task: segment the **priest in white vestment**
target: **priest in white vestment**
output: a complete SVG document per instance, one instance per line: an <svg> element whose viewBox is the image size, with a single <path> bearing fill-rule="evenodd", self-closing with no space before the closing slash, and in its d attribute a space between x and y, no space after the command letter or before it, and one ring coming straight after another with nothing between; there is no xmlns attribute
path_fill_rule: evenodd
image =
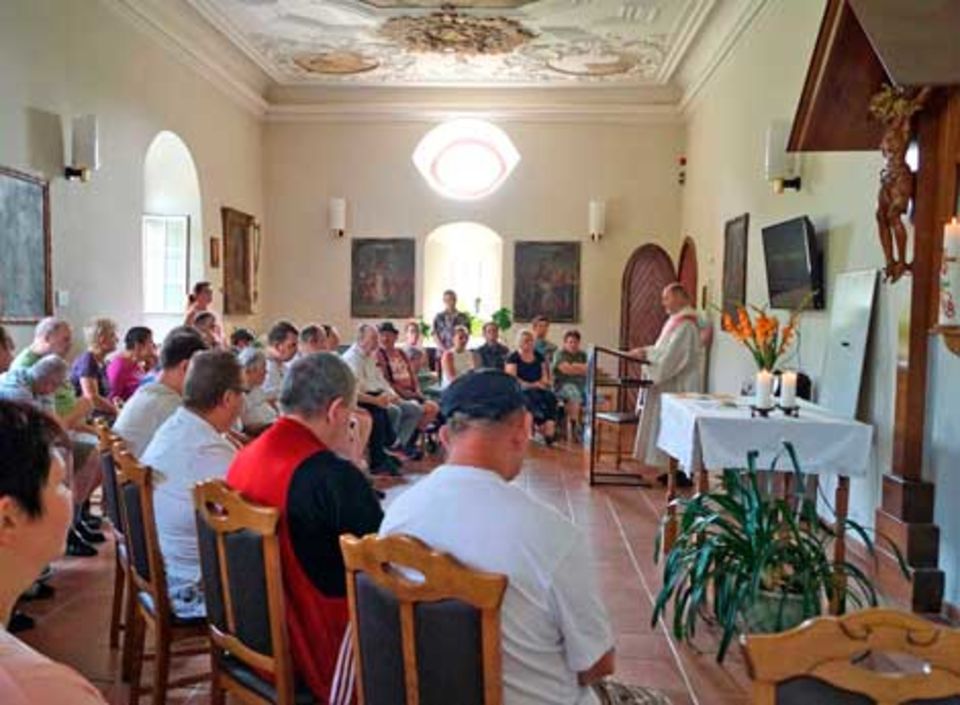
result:
<svg viewBox="0 0 960 705"><path fill-rule="evenodd" d="M646 389L645 398L641 394L642 408L635 443L634 456L646 465L667 468L668 456L657 447L660 422L661 395L665 393L701 392L701 341L697 313L688 294L680 283L676 282L667 286L662 293L662 302L669 316L655 344L630 351L630 354L647 363L646 376L653 384Z"/></svg>

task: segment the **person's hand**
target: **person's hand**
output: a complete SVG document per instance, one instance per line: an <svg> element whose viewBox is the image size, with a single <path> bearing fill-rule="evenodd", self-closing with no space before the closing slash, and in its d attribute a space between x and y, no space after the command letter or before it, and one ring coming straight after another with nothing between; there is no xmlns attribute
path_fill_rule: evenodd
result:
<svg viewBox="0 0 960 705"><path fill-rule="evenodd" d="M389 396L385 394L382 394L376 397L376 402L379 407L384 409L390 406L391 402Z"/></svg>

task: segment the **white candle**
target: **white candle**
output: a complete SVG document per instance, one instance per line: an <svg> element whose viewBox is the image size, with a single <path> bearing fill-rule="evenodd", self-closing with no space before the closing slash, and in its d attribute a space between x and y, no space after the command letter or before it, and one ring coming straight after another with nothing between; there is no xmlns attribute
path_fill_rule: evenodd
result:
<svg viewBox="0 0 960 705"><path fill-rule="evenodd" d="M770 409L773 405L772 389L773 387L773 377L772 373L766 370L759 370L756 376L755 383L755 406L761 409Z"/></svg>
<svg viewBox="0 0 960 705"><path fill-rule="evenodd" d="M793 371L785 371L781 377L781 384L780 403L783 408L792 408L797 405L796 398L797 373Z"/></svg>
<svg viewBox="0 0 960 705"><path fill-rule="evenodd" d="M945 225L944 230L944 235L943 248L945 257L960 257L960 222L957 217L953 217L950 222Z"/></svg>

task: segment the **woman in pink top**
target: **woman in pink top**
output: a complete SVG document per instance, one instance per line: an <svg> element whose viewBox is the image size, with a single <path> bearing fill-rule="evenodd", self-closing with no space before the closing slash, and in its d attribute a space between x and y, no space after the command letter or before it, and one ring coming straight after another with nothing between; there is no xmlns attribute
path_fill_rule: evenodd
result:
<svg viewBox="0 0 960 705"><path fill-rule="evenodd" d="M146 372L146 363L155 356L156 350L151 329L141 326L135 326L127 330L124 341L124 350L112 357L106 371L111 397L125 401L129 399L139 386Z"/></svg>
<svg viewBox="0 0 960 705"><path fill-rule="evenodd" d="M65 463L60 448L69 449L69 441L53 419L32 407L15 402L0 401L0 566L0 625L5 625L20 594L29 587L47 564L63 555L66 535L73 513L71 493L65 484ZM105 701L97 690L74 670L54 662L29 647L0 626L0 703L40 705L105 705Z"/></svg>

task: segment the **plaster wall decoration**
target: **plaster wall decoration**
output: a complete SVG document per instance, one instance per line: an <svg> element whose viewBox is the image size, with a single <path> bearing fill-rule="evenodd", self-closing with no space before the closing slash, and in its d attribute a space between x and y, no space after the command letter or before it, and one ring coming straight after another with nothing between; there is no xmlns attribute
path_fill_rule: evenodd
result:
<svg viewBox="0 0 960 705"><path fill-rule="evenodd" d="M728 0L464 0L452 7L435 0L186 0L281 85L560 86L582 85L641 86L666 85L714 5Z"/></svg>

